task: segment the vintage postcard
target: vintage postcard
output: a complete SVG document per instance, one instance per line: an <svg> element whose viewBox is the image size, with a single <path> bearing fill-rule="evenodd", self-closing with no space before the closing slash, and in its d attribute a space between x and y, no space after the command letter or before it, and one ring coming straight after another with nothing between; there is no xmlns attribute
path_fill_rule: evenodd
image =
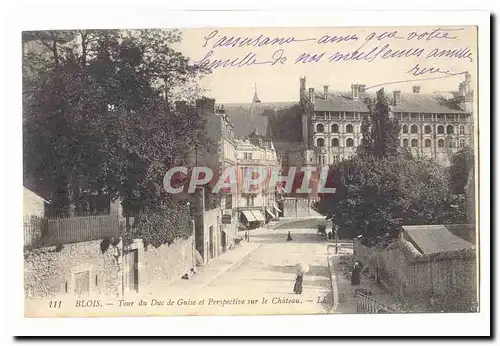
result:
<svg viewBox="0 0 500 346"><path fill-rule="evenodd" d="M370 314L479 312L478 174L478 30L476 26L435 26L359 27L222 27L179 29L40 30L22 32L22 77L24 285L25 317L96 317L123 316Z"/></svg>

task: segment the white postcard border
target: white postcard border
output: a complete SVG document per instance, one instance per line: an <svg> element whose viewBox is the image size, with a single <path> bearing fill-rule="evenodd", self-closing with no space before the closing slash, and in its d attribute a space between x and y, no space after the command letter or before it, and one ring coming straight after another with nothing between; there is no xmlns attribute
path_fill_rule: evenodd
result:
<svg viewBox="0 0 500 346"><path fill-rule="evenodd" d="M4 300L6 311L12 323L10 329L14 335L140 335L179 335L184 336L207 335L315 335L400 335L464 335L488 333L490 305L490 222L489 217L490 171L490 99L490 32L489 13L474 11L450 12L446 11L406 12L397 11L385 12L374 11L350 12L336 11L332 5L313 11L275 12L262 13L246 12L170 12L155 9L138 11L131 5L127 8L108 7L104 6L98 11L91 7L80 9L53 8L48 6L19 9L8 24L11 33L8 37L4 67L6 72L5 108L4 147L6 154L3 178L6 195L11 196L9 204L4 206L7 215L4 225L4 262L9 264L8 271L3 277L11 277ZM233 317L100 318L84 319L27 319L23 317L22 303L24 299L22 279L22 232L13 232L20 229L21 201L21 162L22 152L20 114L21 102L21 59L20 30L46 28L48 24L55 28L91 27L95 28L144 27L245 26L379 26L420 25L479 25L479 86L480 178L481 208L480 212L481 234L480 240L481 272L481 314L412 314L397 316L344 315L326 316Z"/></svg>

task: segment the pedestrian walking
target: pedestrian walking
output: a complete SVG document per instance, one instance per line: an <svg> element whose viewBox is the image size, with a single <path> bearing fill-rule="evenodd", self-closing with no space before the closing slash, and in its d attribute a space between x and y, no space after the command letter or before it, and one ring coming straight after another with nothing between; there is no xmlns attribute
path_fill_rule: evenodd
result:
<svg viewBox="0 0 500 346"><path fill-rule="evenodd" d="M351 285L360 285L361 275L360 276L361 269L359 263L356 261L354 264L352 271L351 280Z"/></svg>
<svg viewBox="0 0 500 346"><path fill-rule="evenodd" d="M245 242L248 242L248 231L245 231Z"/></svg>
<svg viewBox="0 0 500 346"><path fill-rule="evenodd" d="M287 241L291 241L294 239L292 239L290 231L288 231Z"/></svg>
<svg viewBox="0 0 500 346"><path fill-rule="evenodd" d="M303 275L298 273L295 282L294 289L294 293L299 294L303 293L302 292L303 286Z"/></svg>
<svg viewBox="0 0 500 346"><path fill-rule="evenodd" d="M297 274L294 286L294 293L298 294L302 294L303 282L304 275L310 271L310 265L304 262L301 262L296 265Z"/></svg>

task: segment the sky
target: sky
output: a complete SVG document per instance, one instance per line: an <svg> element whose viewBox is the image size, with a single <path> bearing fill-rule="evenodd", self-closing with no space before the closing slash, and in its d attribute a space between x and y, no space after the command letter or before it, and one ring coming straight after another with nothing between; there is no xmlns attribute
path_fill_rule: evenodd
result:
<svg viewBox="0 0 500 346"><path fill-rule="evenodd" d="M477 71L477 33L475 27L445 27L400 27L302 28L204 28L183 30L183 41L176 48L196 63L216 66L218 61L234 61L233 66L215 68L210 75L203 78L200 85L218 102L251 102L256 84L261 102L278 102L295 101L299 99L299 77L306 76L306 88L314 87L318 91L323 91L323 85L329 85L329 90L348 91L353 83L365 84L369 87L389 82L407 81L403 83L384 84L387 92L397 89L403 92L412 92L412 85L420 85L422 94L437 91L458 91L458 84L464 80L465 70L471 74L473 89L476 81ZM282 44L272 44L275 38L281 38ZM309 54L309 59L300 60L301 54Z"/></svg>

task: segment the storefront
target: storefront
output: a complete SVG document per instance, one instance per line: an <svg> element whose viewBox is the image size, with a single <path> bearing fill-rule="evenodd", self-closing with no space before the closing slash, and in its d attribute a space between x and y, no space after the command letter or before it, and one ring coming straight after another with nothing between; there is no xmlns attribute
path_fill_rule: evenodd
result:
<svg viewBox="0 0 500 346"><path fill-rule="evenodd" d="M240 220L244 225L246 228L251 229L257 228L262 226L265 222L266 221L265 217L261 211L262 210L256 209L250 209L246 210L242 210L241 213L241 220Z"/></svg>

